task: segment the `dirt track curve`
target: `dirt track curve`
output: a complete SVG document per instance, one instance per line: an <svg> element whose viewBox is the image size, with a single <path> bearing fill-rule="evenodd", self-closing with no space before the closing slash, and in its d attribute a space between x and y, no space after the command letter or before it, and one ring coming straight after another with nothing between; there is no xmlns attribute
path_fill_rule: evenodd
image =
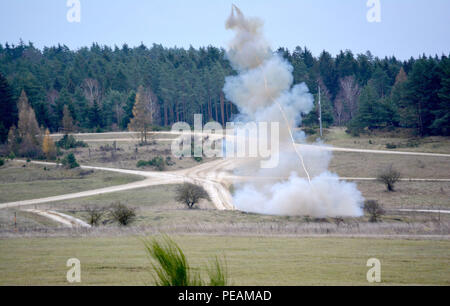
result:
<svg viewBox="0 0 450 306"><path fill-rule="evenodd" d="M234 181L247 181L257 179L281 179L279 178L261 178L236 176L232 174L232 170L238 166L239 162L233 159L222 159L210 162L188 169L166 172L159 172L132 170L113 168L86 166L80 166L84 169L100 170L135 175L146 178L144 180L122 185L56 196L0 204L0 209L33 205L73 199L129 190L143 188L151 186L173 184L179 184L185 182L190 182L203 186L208 193L212 202L218 210L233 210L235 209L229 187ZM442 154L415 152L383 151L381 150L367 150L298 144L300 148L306 149L310 148L324 150L344 152L351 152L381 154L408 155L446 157L450 157L450 154ZM80 226L79 220L74 223L59 213L27 210L30 212L37 213L50 218L65 225ZM450 182L450 179L407 179L406 177L405 181ZM375 178L340 178L344 180L375 180ZM43 165L56 165L55 163L39 162L32 163ZM434 211L420 210L423 212L449 213L446 211Z"/></svg>

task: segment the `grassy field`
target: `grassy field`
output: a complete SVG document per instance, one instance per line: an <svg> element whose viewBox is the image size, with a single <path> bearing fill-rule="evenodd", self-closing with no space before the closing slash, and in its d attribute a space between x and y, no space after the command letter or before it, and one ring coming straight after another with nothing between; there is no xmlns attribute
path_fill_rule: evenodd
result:
<svg viewBox="0 0 450 306"><path fill-rule="evenodd" d="M202 267L215 255L225 256L232 284L239 285L368 285L366 278L367 269L366 265L368 258L378 258L382 265L382 285L450 285L450 241L323 238L291 238L196 236L179 236L174 239L181 245L192 265L197 268ZM66 285L66 261L70 258L77 258L81 261L82 285L152 285L153 279L150 264L142 243L142 237L116 237L114 238L77 238L0 240L0 285Z"/></svg>
<svg viewBox="0 0 450 306"><path fill-rule="evenodd" d="M29 164L25 165L13 162L9 162L6 166L0 168L0 203L41 198L77 192L130 183L139 180L144 179L138 176L109 172L97 171L91 171L78 169L68 170L54 166L45 166Z"/></svg>

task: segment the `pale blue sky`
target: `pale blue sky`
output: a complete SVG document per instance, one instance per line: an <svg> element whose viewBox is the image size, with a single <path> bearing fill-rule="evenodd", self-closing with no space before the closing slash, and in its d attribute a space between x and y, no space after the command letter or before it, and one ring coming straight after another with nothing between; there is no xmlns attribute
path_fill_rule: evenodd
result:
<svg viewBox="0 0 450 306"><path fill-rule="evenodd" d="M0 43L17 43L21 37L26 42L31 41L39 48L59 43L68 45L71 49L90 45L94 42L111 46L127 43L131 46L139 45L141 41L148 45L159 42L165 46L194 47L212 45L225 47L232 34L224 30L224 22L230 12L231 3L235 3L248 15L261 17L265 22L265 32L273 47L285 46L292 50L296 45L307 46L316 56L324 49L335 55L342 49L351 49L355 54L369 50L376 56L394 55L401 59L405 59L422 54L450 54L450 0L381 0L381 23L367 23L366 16L368 9L366 5L367 0L81 0L81 23L69 23L66 18L67 11L66 0L0 0Z"/></svg>

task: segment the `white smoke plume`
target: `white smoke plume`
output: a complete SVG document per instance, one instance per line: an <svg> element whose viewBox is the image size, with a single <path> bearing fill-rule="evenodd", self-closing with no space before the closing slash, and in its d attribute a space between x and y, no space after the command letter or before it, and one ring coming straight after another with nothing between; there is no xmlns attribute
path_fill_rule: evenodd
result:
<svg viewBox="0 0 450 306"><path fill-rule="evenodd" d="M354 183L340 181L337 175L328 171L329 163L332 157L329 151L314 149L294 149L291 132L301 123L301 114L307 114L314 108L313 98L305 84L293 85L292 65L272 51L263 34L263 21L257 18L246 18L237 7L233 6L231 14L226 23L226 28L235 31L235 36L226 55L239 75L227 77L224 89L226 97L236 105L246 120L258 122L280 122L280 141L279 166L273 169L261 169L250 163L239 169L240 174L256 178L252 182L237 186L234 197L234 203L237 209L248 212L276 215L308 215L314 217L354 217L362 215L362 204L364 199ZM304 141L304 134L300 134L296 141ZM275 178L275 182L264 178ZM304 164L300 162L303 157Z"/></svg>

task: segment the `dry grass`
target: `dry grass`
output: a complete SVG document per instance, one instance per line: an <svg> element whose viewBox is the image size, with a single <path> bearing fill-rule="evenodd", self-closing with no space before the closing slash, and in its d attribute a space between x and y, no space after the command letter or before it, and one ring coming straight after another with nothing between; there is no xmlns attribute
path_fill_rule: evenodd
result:
<svg viewBox="0 0 450 306"><path fill-rule="evenodd" d="M396 183L396 192L387 192L384 185L375 181L361 181L357 182L358 188L366 199L376 200L383 204L388 209L400 208L415 209L437 209L450 210L450 182L407 182L403 181Z"/></svg>
<svg viewBox="0 0 450 306"><path fill-rule="evenodd" d="M401 172L403 178L439 179L450 179L450 158L442 157L415 156L380 154L376 154L345 152L333 152L333 158L330 165L330 170L337 173L343 177L355 177L376 178L379 170L392 165Z"/></svg>
<svg viewBox="0 0 450 306"><path fill-rule="evenodd" d="M450 154L450 137L441 137L437 136L420 138L416 137L410 130L399 130L392 132L375 131L371 135L363 134L359 137L353 137L346 133L344 128L335 127L331 129L327 129L325 133L324 141L328 144L339 147L378 150L387 150L387 144L393 144L398 147L393 151L427 152L430 153L437 153ZM316 139L317 135L309 137L312 141Z"/></svg>

